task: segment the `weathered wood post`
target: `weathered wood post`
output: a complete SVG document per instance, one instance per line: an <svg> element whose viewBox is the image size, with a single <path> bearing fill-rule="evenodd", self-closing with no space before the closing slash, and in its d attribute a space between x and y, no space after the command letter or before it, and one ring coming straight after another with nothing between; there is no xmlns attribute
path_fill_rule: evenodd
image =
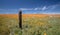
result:
<svg viewBox="0 0 60 35"><path fill-rule="evenodd" d="M22 11L20 9L19 14L19 26L22 30Z"/></svg>

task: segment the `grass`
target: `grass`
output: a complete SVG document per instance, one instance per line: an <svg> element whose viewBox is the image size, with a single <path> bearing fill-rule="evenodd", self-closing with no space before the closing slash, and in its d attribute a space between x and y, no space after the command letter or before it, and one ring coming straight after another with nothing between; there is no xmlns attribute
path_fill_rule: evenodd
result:
<svg viewBox="0 0 60 35"><path fill-rule="evenodd" d="M18 16L16 15L0 15L0 35L60 35L60 19L59 15L41 15L43 14L39 15L40 14L36 15L37 14L33 15L23 15L22 20L22 24L23 28L22 31L19 27L18 20ZM11 17L12 16L14 17ZM29 16L29 17L28 18L28 16Z"/></svg>

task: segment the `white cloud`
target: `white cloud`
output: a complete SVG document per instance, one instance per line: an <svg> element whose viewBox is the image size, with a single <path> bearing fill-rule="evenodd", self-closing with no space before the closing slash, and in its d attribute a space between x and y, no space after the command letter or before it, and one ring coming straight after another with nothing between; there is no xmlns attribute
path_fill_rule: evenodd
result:
<svg viewBox="0 0 60 35"><path fill-rule="evenodd" d="M34 8L34 10L41 10L41 8Z"/></svg>
<svg viewBox="0 0 60 35"><path fill-rule="evenodd" d="M56 7L60 6L60 5L52 5L48 6L44 6L42 7L30 8L21 8L18 10L43 10L41 11L47 10L51 10L56 8Z"/></svg>
<svg viewBox="0 0 60 35"><path fill-rule="evenodd" d="M33 10L38 10L38 8L36 8Z"/></svg>
<svg viewBox="0 0 60 35"><path fill-rule="evenodd" d="M42 11L47 9L47 7L45 6L41 7L39 7L33 8L21 8L18 10L42 10Z"/></svg>
<svg viewBox="0 0 60 35"><path fill-rule="evenodd" d="M49 8L45 6L37 8L34 8L34 10L41 10L43 11Z"/></svg>
<svg viewBox="0 0 60 35"><path fill-rule="evenodd" d="M60 5L58 4L49 6L48 5L48 9L54 9L58 7L60 7Z"/></svg>
<svg viewBox="0 0 60 35"><path fill-rule="evenodd" d="M18 10L44 10L48 9L44 6L43 8L39 7L40 8L21 8Z"/></svg>
<svg viewBox="0 0 60 35"><path fill-rule="evenodd" d="M40 10L46 10L48 8L45 6Z"/></svg>
<svg viewBox="0 0 60 35"><path fill-rule="evenodd" d="M33 10L33 8L21 8L18 10Z"/></svg>

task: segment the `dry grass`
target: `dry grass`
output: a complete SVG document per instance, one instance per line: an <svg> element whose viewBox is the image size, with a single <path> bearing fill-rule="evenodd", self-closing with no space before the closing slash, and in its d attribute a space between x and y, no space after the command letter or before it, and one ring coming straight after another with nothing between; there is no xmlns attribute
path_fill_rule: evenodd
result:
<svg viewBox="0 0 60 35"><path fill-rule="evenodd" d="M59 14L54 14L52 15L50 14L48 15L48 14L24 14L22 15L22 20L23 20L23 35L28 35L29 34L29 35L37 35L37 34L42 34L43 33L43 35L47 35L47 34L50 35L50 34L53 35L53 34L56 35L56 34L58 35L60 33L60 28L59 27L60 25L59 24L60 24L59 20L60 21L60 15ZM7 28L5 27L6 26L5 23L8 24L7 29L9 25L12 27L11 30L15 29L14 31L11 32L16 32L16 33L14 33L16 35L17 34L18 35L18 32L20 35L21 33L19 33L19 32L22 32L20 31L19 27L15 27L18 26L18 14L0 14L0 19L1 21L0 21L0 24L4 24L4 25L2 25L2 27L0 26L0 28L2 28L2 30L6 31L3 29L4 27ZM57 25L56 23L58 23ZM7 18L9 18L7 19ZM56 29L54 30L54 29ZM27 34L27 33L29 33ZM17 20L16 20L17 19ZM7 22L8 21L8 22ZM5 25L5 26L4 26ZM10 29L10 28L9 28ZM8 32L8 31L7 31ZM58 33L57 33L58 32Z"/></svg>

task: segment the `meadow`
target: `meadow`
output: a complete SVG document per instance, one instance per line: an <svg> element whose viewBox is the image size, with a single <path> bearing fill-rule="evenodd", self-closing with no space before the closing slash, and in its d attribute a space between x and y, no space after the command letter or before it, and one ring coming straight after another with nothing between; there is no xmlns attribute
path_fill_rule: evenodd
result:
<svg viewBox="0 0 60 35"><path fill-rule="evenodd" d="M16 14L1 14L0 17L0 35L60 35L60 15L58 14L52 15L48 14L50 15L44 14L24 14L22 17L22 31L19 27L19 22L18 15Z"/></svg>

